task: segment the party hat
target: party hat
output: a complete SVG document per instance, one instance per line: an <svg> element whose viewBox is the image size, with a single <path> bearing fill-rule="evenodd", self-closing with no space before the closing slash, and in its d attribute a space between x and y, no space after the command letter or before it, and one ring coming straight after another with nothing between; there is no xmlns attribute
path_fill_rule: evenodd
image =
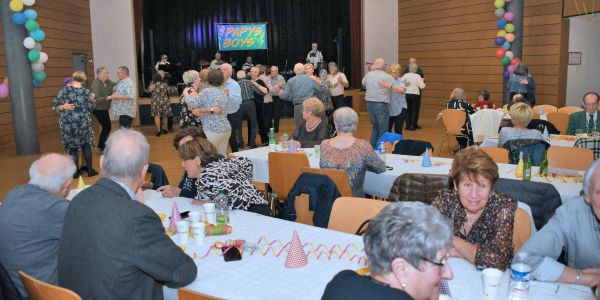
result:
<svg viewBox="0 0 600 300"><path fill-rule="evenodd" d="M82 190L86 187L86 186L81 176L79 176L78 182L77 189Z"/></svg>
<svg viewBox="0 0 600 300"><path fill-rule="evenodd" d="M424 156L422 162L422 166L425 167L431 167L432 165L431 158L429 152L429 148L426 148Z"/></svg>
<svg viewBox="0 0 600 300"><path fill-rule="evenodd" d="M308 261L302 245L298 235L297 231L294 231L292 240L289 244L288 253L285 264L286 268L301 268L307 265Z"/></svg>
<svg viewBox="0 0 600 300"><path fill-rule="evenodd" d="M547 126L544 126L543 137L543 138L545 141L549 141L550 137L549 139L549 135L548 131Z"/></svg>
<svg viewBox="0 0 600 300"><path fill-rule="evenodd" d="M172 232L176 232L176 223L179 221L181 221L181 217L175 200L173 203L173 204L171 216L168 230Z"/></svg>

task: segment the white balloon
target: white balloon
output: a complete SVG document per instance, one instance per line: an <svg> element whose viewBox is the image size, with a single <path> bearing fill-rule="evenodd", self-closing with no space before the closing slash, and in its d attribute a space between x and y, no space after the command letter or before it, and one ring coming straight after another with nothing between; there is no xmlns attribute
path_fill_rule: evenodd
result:
<svg viewBox="0 0 600 300"><path fill-rule="evenodd" d="M502 8L499 8L495 10L495 16L499 18L502 18L504 16L505 12L506 11Z"/></svg>
<svg viewBox="0 0 600 300"><path fill-rule="evenodd" d="M40 72L44 71L45 68L44 64L38 61L39 62L33 62L31 65L32 70L35 72Z"/></svg>
<svg viewBox="0 0 600 300"><path fill-rule="evenodd" d="M22 1L24 5L29 6L33 6L35 4L35 0L24 0Z"/></svg>
<svg viewBox="0 0 600 300"><path fill-rule="evenodd" d="M43 63L47 62L48 58L48 55L44 52L40 52L40 57L39 62Z"/></svg>
<svg viewBox="0 0 600 300"><path fill-rule="evenodd" d="M41 51L42 50L42 46L41 43L37 42L35 42L35 46L32 48L38 51Z"/></svg>
<svg viewBox="0 0 600 300"><path fill-rule="evenodd" d="M23 44L25 48L30 49L34 48L34 47L36 43L34 39L30 37L26 37L23 41Z"/></svg>
<svg viewBox="0 0 600 300"><path fill-rule="evenodd" d="M509 60L513 58L514 57L514 53L511 51L506 51L505 56L509 58Z"/></svg>

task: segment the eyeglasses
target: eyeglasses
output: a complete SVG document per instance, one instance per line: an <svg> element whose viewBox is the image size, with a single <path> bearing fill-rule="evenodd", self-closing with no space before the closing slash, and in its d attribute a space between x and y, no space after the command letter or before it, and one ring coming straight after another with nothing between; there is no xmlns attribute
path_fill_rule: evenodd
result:
<svg viewBox="0 0 600 300"><path fill-rule="evenodd" d="M597 106L600 104L597 102L593 102L595 103L584 103L584 106L587 107L592 107Z"/></svg>
<svg viewBox="0 0 600 300"><path fill-rule="evenodd" d="M422 260L429 262L440 267L441 271L445 267L448 261L449 255L445 255L442 259L439 260L435 259L430 259L425 257L421 257Z"/></svg>

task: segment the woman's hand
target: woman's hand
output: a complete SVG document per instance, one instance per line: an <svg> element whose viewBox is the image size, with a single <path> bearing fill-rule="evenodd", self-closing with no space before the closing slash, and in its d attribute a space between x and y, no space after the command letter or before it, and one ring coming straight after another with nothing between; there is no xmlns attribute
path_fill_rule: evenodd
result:
<svg viewBox="0 0 600 300"><path fill-rule="evenodd" d="M198 117L202 117L208 114L208 113L199 108L193 108L195 109L191 109L193 110L191 111L193 115Z"/></svg>
<svg viewBox="0 0 600 300"><path fill-rule="evenodd" d="M106 98L109 99L119 100L117 93L116 92L111 95Z"/></svg>
<svg viewBox="0 0 600 300"><path fill-rule="evenodd" d="M392 86L392 84L386 81L383 81L383 80L378 83L378 87L381 89L390 89Z"/></svg>
<svg viewBox="0 0 600 300"><path fill-rule="evenodd" d="M168 198L177 197L180 195L181 191L181 189L175 186L167 185L166 185L158 188L157 189L162 195L164 197Z"/></svg>
<svg viewBox="0 0 600 300"><path fill-rule="evenodd" d="M527 85L528 84L528 80L526 79L520 79L519 82L520 84Z"/></svg>
<svg viewBox="0 0 600 300"><path fill-rule="evenodd" d="M70 110L70 111L74 110L75 106L74 104L70 103L66 103L64 104L63 104L58 107L60 111L61 110Z"/></svg>
<svg viewBox="0 0 600 300"><path fill-rule="evenodd" d="M294 141L296 148L296 149L300 149L301 147L301 143L299 141L295 140Z"/></svg>
<svg viewBox="0 0 600 300"><path fill-rule="evenodd" d="M212 108L212 109L215 115L216 114L221 114L223 112L221 107L220 106L216 106Z"/></svg>
<svg viewBox="0 0 600 300"><path fill-rule="evenodd" d="M590 287L597 286L600 281L600 268L587 268L589 269L585 269L581 270L581 273L580 284Z"/></svg>

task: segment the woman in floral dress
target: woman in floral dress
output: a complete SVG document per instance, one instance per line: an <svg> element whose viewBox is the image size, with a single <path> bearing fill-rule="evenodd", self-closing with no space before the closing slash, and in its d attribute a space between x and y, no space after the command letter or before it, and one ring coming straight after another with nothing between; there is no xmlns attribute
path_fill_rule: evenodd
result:
<svg viewBox="0 0 600 300"><path fill-rule="evenodd" d="M164 71L159 71L153 74L153 80L149 87L149 91L151 94L151 114L154 118L156 129L156 136L160 136L162 132L163 133L168 133L167 129L160 129L162 128L166 128L166 126L162 126L161 119L163 116L165 121L172 116L172 113L170 105L169 94L171 90L167 83L164 80Z"/></svg>

